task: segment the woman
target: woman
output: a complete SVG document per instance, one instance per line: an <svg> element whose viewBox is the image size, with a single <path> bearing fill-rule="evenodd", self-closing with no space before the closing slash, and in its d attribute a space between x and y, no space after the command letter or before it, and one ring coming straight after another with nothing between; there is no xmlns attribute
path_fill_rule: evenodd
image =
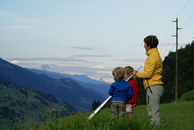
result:
<svg viewBox="0 0 194 130"><path fill-rule="evenodd" d="M160 99L163 93L163 83L161 80L162 76L161 74L163 69L161 57L160 56L157 48L158 44L158 40L156 36L150 35L151 36L147 36L144 40L144 47L146 51L147 58L144 65L144 69L143 73L137 72L137 70L136 69L133 73L136 77L140 78L144 78L143 79L144 88L146 89L146 101L147 105L148 115L152 124L160 125L161 124L159 107L160 101Z"/></svg>

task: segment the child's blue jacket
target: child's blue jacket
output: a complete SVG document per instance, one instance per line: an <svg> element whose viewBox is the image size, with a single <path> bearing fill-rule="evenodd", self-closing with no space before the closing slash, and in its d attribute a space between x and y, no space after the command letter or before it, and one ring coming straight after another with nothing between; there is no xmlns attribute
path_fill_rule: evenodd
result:
<svg viewBox="0 0 194 130"><path fill-rule="evenodd" d="M112 96L111 102L116 101L123 101L126 105L129 99L130 100L133 94L132 87L133 86L129 85L131 84L123 80L123 78L120 78L119 80L111 84L110 87L108 94Z"/></svg>

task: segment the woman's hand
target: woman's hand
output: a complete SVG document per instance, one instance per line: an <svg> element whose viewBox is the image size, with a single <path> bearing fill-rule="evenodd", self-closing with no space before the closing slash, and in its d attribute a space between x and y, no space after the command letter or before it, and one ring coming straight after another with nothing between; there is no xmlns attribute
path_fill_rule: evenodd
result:
<svg viewBox="0 0 194 130"><path fill-rule="evenodd" d="M134 70L133 73L134 77L138 71L136 70Z"/></svg>

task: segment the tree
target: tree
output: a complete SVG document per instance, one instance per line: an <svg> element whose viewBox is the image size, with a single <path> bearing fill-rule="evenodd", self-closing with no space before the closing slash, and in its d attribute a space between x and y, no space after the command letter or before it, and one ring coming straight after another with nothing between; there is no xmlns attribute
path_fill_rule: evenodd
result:
<svg viewBox="0 0 194 130"><path fill-rule="evenodd" d="M95 99L92 104L92 110L95 110L101 103L98 99L98 101L95 100L97 99Z"/></svg>
<svg viewBox="0 0 194 130"><path fill-rule="evenodd" d="M193 58L194 52L194 40L192 43L185 46L185 48L180 48L178 51L178 98L180 98L184 93L193 89L194 89L194 74L193 76L194 70L194 56ZM175 58L176 52L170 52L165 58L163 62L163 67L162 80L164 83L164 93L161 100L163 102L171 102L174 100L175 96Z"/></svg>

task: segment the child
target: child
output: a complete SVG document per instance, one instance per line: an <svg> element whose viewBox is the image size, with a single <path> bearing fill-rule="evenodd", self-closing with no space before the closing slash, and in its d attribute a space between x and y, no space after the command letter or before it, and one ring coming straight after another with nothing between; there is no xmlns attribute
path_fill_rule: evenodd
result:
<svg viewBox="0 0 194 130"><path fill-rule="evenodd" d="M112 72L112 74L114 78L115 82L111 84L108 94L112 96L111 103L111 119L115 119L114 118L118 119L118 115L120 117L123 117L125 115L126 111L126 104L128 101L132 96L132 94L133 94L131 85L127 82L125 82L123 78L124 78L124 71L123 67L116 67Z"/></svg>
<svg viewBox="0 0 194 130"><path fill-rule="evenodd" d="M133 109L137 104L139 94L139 90L137 81L134 80L134 76L132 77L130 77L132 78L127 81L131 84L133 92L132 99L128 101L128 103L126 105L126 111L129 118L132 118L133 110ZM133 71L134 71L132 67L128 66L124 68L125 75L125 79L126 81L128 77L131 76Z"/></svg>

